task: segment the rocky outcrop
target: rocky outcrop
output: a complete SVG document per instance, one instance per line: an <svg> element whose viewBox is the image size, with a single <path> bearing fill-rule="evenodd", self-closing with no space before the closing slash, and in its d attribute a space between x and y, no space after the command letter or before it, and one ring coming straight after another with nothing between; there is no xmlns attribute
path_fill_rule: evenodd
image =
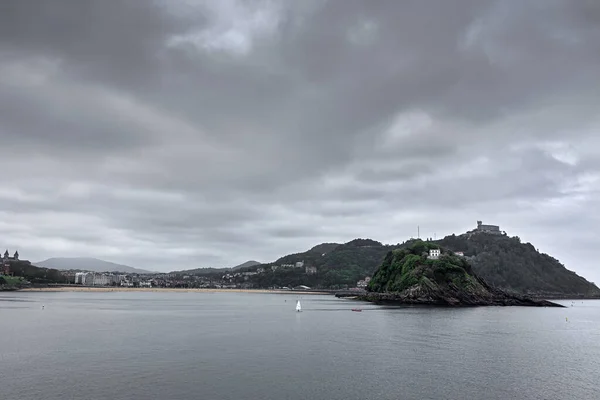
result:
<svg viewBox="0 0 600 400"><path fill-rule="evenodd" d="M477 295L469 293L465 293L458 289L450 291L438 291L424 290L419 284L401 293L383 293L369 292L362 295L354 296L354 299L372 302L379 304L401 304L424 305L451 306L524 306L547 307L563 307L565 306L545 300L535 299L523 296L511 295L504 293L490 293L490 295Z"/></svg>
<svg viewBox="0 0 600 400"><path fill-rule="evenodd" d="M367 293L356 297L358 299L378 303L411 304L446 306L519 306L562 307L564 306L544 300L538 300L523 296L511 294L489 285L482 279L475 275L467 260L441 248L434 243L418 241L409 248L391 251L373 277L369 285Z"/></svg>

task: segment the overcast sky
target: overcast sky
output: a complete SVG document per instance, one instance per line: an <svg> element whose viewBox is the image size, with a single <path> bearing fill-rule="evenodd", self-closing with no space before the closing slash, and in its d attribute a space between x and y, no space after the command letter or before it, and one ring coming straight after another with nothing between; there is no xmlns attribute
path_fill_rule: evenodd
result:
<svg viewBox="0 0 600 400"><path fill-rule="evenodd" d="M158 1L54 0L2 0L0 7L0 242L31 261L64 256L88 256L153 270L232 266L250 259L266 262L323 242L345 242L361 236L395 244L417 234L440 237L473 229L480 219L534 244L588 279L599 283L600 169L600 4L597 0L484 1L480 0L398 1L236 1L168 0Z"/></svg>

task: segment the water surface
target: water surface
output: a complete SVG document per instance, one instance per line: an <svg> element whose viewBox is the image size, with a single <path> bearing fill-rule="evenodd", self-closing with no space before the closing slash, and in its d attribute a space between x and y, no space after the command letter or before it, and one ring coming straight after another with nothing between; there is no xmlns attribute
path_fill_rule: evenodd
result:
<svg viewBox="0 0 600 400"><path fill-rule="evenodd" d="M457 309L445 308L389 308L362 304L363 312L350 312L358 303L329 296L228 293L119 292L97 293L0 292L0 358L1 398L7 400L47 399L125 400L134 399L310 399L457 399L588 400L598 398L598 380L600 368L600 301L577 301L567 309L550 308L498 307ZM294 312L297 298L302 301L303 313Z"/></svg>

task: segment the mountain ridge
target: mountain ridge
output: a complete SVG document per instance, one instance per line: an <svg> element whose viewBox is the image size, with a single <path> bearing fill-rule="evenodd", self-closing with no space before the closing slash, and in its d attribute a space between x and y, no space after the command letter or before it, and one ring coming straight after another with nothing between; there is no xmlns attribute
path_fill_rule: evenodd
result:
<svg viewBox="0 0 600 400"><path fill-rule="evenodd" d="M596 298L600 297L600 289L593 283L567 268L556 259L546 254L538 252L531 243L521 243L520 237L510 237L505 234L472 231L457 235L450 235L438 240L427 239L426 243L433 243L457 253L463 252L476 274L492 286L507 292L535 297L556 298L567 297ZM250 277L246 280L258 287L286 286L291 287L302 285L313 287L334 289L354 286L366 277L372 277L390 250L406 248L419 239L410 239L402 243L394 244L385 244L369 239L355 239L343 244L331 243L319 244L304 252L289 254L279 258L274 262L243 268L244 271L255 271L262 267L265 272ZM308 267L316 267L317 273L307 275L305 268L285 269L272 269L278 265L290 265L301 261Z"/></svg>
<svg viewBox="0 0 600 400"><path fill-rule="evenodd" d="M74 270L78 270L94 272L118 272L144 274L153 274L154 272L125 265L88 257L54 257L38 262L32 264L39 267L58 269L59 271Z"/></svg>
<svg viewBox="0 0 600 400"><path fill-rule="evenodd" d="M236 270L240 269L245 268L256 266L262 264L259 262L254 260L250 260L238 265L231 268L231 270Z"/></svg>

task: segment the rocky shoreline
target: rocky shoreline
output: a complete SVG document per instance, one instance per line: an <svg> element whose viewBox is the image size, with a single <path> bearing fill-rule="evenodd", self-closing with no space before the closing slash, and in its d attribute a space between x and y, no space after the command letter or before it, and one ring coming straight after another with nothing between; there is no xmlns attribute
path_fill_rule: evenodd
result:
<svg viewBox="0 0 600 400"><path fill-rule="evenodd" d="M480 291L465 291L453 284L449 284L447 288L436 286L416 285L400 293L388 292L384 293L363 291L352 296L348 293L338 293L335 297L351 297L357 300L371 302L377 304L414 305L446 306L457 307L490 306L517 306L540 307L566 307L547 300L507 293L486 283L483 279L474 276L474 279L486 290Z"/></svg>
<svg viewBox="0 0 600 400"><path fill-rule="evenodd" d="M398 294L394 293L367 293L353 297L357 300L371 302L377 304L410 305L444 306L457 307L490 306L518 306L541 307L566 307L564 306L547 300L535 299L525 297L508 295L504 296L480 297L474 296L460 296L455 293L446 295L437 295L433 296L427 295L413 295L405 293ZM342 298L348 296L338 296Z"/></svg>

